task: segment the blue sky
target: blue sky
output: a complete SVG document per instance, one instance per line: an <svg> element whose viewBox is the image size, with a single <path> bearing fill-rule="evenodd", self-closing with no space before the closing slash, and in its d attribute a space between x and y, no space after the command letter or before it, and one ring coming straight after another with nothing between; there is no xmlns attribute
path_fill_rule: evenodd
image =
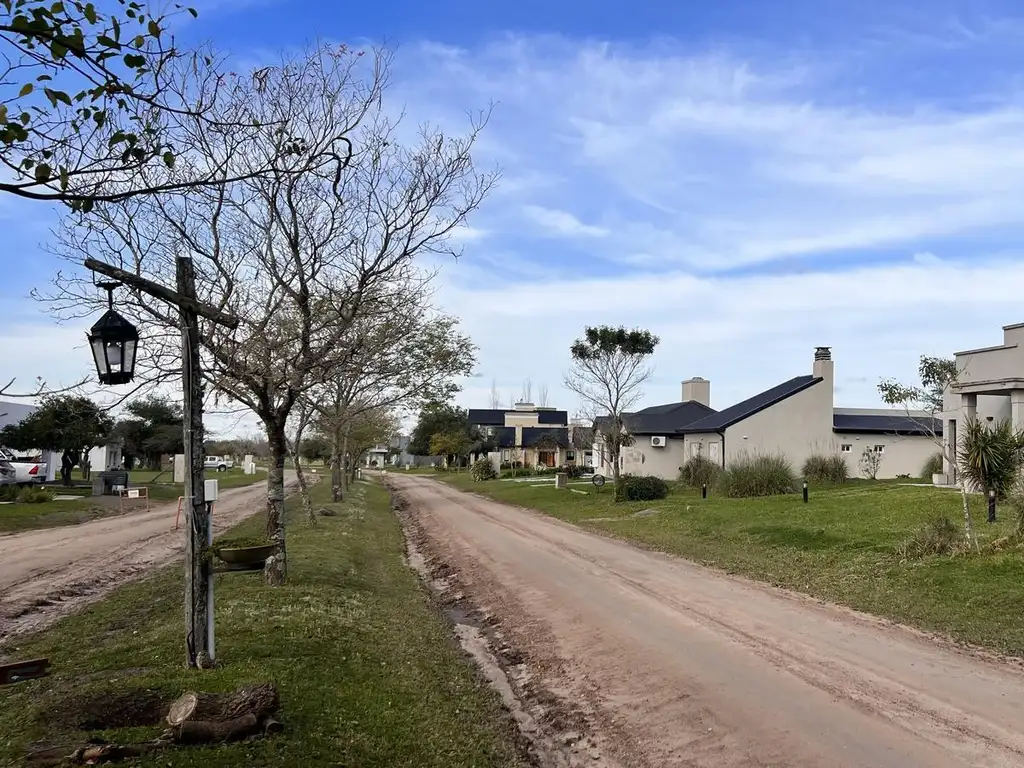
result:
<svg viewBox="0 0 1024 768"><path fill-rule="evenodd" d="M644 403L675 401L681 380L698 374L712 380L712 405L720 408L796 374L809 373L814 345L832 345L837 367L837 405L876 406L879 376L913 377L917 356L999 343L1001 325L1022 321L1024 205L1024 9L1011 2L840 2L836 0L698 3L662 2L393 2L381 4L211 0L197 3L201 17L178 30L182 41L207 40L248 62L321 36L365 46L385 40L398 47L388 99L413 122L432 121L450 130L465 129L467 110L495 107L476 154L480 164L501 166L503 181L460 235L465 257L443 268L437 297L481 347L478 376L466 382L461 403L485 407L494 379L505 401L520 394L524 378L549 387L551 404L573 409L578 405L559 387L573 337L587 324L618 323L652 328L662 339ZM23 295L56 267L43 250L50 213L0 199L0 220L8 239L0 265L16 267L0 289L9 319L0 349L39 339L26 363L50 378L70 379L88 364L84 349L55 356L55 344L78 344L81 329L56 329Z"/></svg>

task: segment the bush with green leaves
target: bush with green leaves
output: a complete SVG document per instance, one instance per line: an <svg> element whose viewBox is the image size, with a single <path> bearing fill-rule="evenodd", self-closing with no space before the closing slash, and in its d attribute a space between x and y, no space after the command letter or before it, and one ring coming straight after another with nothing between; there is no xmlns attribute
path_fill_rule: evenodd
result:
<svg viewBox="0 0 1024 768"><path fill-rule="evenodd" d="M944 470L944 466L943 457L941 452L937 452L928 457L922 468L920 474L921 479L931 481L933 475L938 474L942 474Z"/></svg>
<svg viewBox="0 0 1024 768"><path fill-rule="evenodd" d="M965 422L958 452L958 462L968 484L987 492L994 490L998 499L1004 499L1017 482L1024 462L1024 432L1015 431L1009 420L1003 420L995 424L990 424L975 419Z"/></svg>
<svg viewBox="0 0 1024 768"><path fill-rule="evenodd" d="M474 481L486 481L494 479L499 475L490 459L484 457L476 460L472 466L470 472L471 476Z"/></svg>
<svg viewBox="0 0 1024 768"><path fill-rule="evenodd" d="M11 502L16 501L20 490L16 485L11 484L9 485L0 486L0 501L7 502Z"/></svg>
<svg viewBox="0 0 1024 768"><path fill-rule="evenodd" d="M698 454L687 460L680 469L680 482L685 486L690 488L699 489L704 485L712 487L721 471L721 466L716 462L702 455Z"/></svg>
<svg viewBox="0 0 1024 768"><path fill-rule="evenodd" d="M779 495L794 492L798 483L791 465L785 457L779 454L755 455L742 455L730 463L718 476L715 487L718 493L727 497L737 498Z"/></svg>
<svg viewBox="0 0 1024 768"><path fill-rule="evenodd" d="M668 496L669 490L669 484L659 477L651 476L641 476L628 474L621 476L615 491L615 501L648 501L662 499Z"/></svg>
<svg viewBox="0 0 1024 768"><path fill-rule="evenodd" d="M16 497L19 503L31 504L44 503L53 501L54 495L52 491L43 487L35 487L30 486L20 489Z"/></svg>
<svg viewBox="0 0 1024 768"><path fill-rule="evenodd" d="M849 468L844 457L837 455L819 455L811 456L804 462L802 470L803 476L807 481L822 484L838 484L846 482L849 477Z"/></svg>
<svg viewBox="0 0 1024 768"><path fill-rule="evenodd" d="M558 471L566 474L569 479L577 479L581 477L583 473L583 468L574 464L570 464L559 468Z"/></svg>
<svg viewBox="0 0 1024 768"><path fill-rule="evenodd" d="M929 556L955 554L966 549L966 541L964 531L947 517L940 517L932 520L921 527L911 538L897 545L897 553L900 558L905 560L918 559Z"/></svg>

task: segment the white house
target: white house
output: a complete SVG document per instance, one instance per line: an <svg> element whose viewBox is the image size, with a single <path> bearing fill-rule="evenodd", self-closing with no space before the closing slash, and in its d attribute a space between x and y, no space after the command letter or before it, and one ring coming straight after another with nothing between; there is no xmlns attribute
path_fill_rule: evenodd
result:
<svg viewBox="0 0 1024 768"><path fill-rule="evenodd" d="M846 457L851 477L859 474L858 464L865 449L882 455L878 477L919 476L927 460L939 450L930 432L942 435L942 423L922 413L908 414L901 409L875 409L835 408L834 403L834 364L829 347L817 347L809 374L798 375L718 412L711 407L710 381L698 377L683 382L680 402L654 406L625 416L626 427L635 441L621 452L620 471L676 479L685 460L700 454L723 466L743 455L781 454L787 458L799 474L807 457L837 454ZM601 473L611 473L605 448L598 442L595 447Z"/></svg>

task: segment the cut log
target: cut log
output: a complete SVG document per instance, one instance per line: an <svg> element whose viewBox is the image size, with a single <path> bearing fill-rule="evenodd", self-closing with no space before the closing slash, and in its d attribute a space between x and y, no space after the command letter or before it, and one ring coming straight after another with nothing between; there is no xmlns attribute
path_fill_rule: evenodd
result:
<svg viewBox="0 0 1024 768"><path fill-rule="evenodd" d="M167 722L172 726L178 726L188 721L217 722L226 722L236 720L250 714L258 720L276 712L279 706L278 692L272 683L264 683L254 686L241 688L233 692L219 694L190 692L183 695L172 704L167 715Z"/></svg>
<svg viewBox="0 0 1024 768"><path fill-rule="evenodd" d="M246 714L241 717L224 721L210 721L188 720L173 728L175 741L180 744L208 744L228 742L242 739L261 731L258 718L254 714Z"/></svg>

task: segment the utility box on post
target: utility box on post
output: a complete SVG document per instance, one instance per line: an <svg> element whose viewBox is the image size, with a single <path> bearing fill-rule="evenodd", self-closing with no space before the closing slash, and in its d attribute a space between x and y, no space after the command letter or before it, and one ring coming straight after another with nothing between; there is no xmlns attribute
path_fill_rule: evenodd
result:
<svg viewBox="0 0 1024 768"><path fill-rule="evenodd" d="M208 479L204 481L205 501L208 503L216 502L218 500L219 488L219 481L215 479Z"/></svg>

